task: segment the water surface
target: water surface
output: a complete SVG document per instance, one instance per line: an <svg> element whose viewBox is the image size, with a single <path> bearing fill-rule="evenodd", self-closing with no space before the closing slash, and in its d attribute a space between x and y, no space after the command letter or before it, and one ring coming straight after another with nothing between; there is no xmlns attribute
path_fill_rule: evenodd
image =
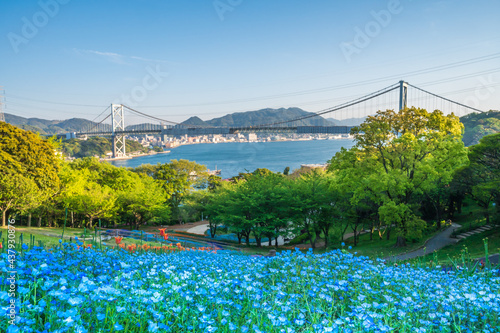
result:
<svg viewBox="0 0 500 333"><path fill-rule="evenodd" d="M300 168L300 164L322 164L327 162L336 152L340 151L341 147L350 148L354 143L349 139L342 139L338 140L285 141L258 143L229 143L185 145L172 149L170 153L146 156L125 160L118 160L110 162L116 166L135 167L145 164L167 163L172 159L185 159L205 165L212 170L216 168L222 171L221 178L228 178L236 175L240 172L253 171L258 168L266 168L272 171L281 172L288 166L292 170Z"/></svg>

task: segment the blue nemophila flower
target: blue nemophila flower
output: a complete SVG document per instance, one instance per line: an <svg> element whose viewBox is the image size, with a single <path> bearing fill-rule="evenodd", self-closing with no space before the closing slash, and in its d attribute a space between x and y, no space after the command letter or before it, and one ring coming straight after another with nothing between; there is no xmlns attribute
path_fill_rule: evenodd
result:
<svg viewBox="0 0 500 333"><path fill-rule="evenodd" d="M115 328L113 329L117 331L121 331L125 328L123 326L117 323L115 324L114 324L113 328Z"/></svg>
<svg viewBox="0 0 500 333"><path fill-rule="evenodd" d="M148 323L152 321L151 330L172 332L193 330L203 332L216 331L263 331L271 333L300 331L315 332L389 332L405 327L417 327L422 330L435 331L440 327L449 328L452 323L460 323L461 332L496 331L492 327L500 327L500 279L484 271L471 274L464 270L453 274L405 265L401 267L386 266L381 260L371 260L338 251L317 255L295 251L286 251L272 258L255 258L221 252L216 254L190 252L165 255L135 253L131 254L120 250L94 251L79 251L68 245L52 253L38 247L19 255L18 262L21 271L18 292L26 299L19 304L24 313L18 324L24 326L22 332L73 332L81 327L89 331L116 331L115 323L139 321L147 325L128 324L127 330L133 333L148 330ZM37 304L33 302L32 268L38 269ZM54 326L48 329L42 326L37 319L42 313ZM8 301L8 295L0 292L0 302ZM5 254L0 254L0 271L6 267L2 265ZM246 310L250 314L241 320L239 313Z"/></svg>
<svg viewBox="0 0 500 333"><path fill-rule="evenodd" d="M17 333L21 332L19 327L15 325L10 325L7 330L6 332L9 333Z"/></svg>
<svg viewBox="0 0 500 333"><path fill-rule="evenodd" d="M158 332L159 328L158 324L152 321L148 321L148 332Z"/></svg>

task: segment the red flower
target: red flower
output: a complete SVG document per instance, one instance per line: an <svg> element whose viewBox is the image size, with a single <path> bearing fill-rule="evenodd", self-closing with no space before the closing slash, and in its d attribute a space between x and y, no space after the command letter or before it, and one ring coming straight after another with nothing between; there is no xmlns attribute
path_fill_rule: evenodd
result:
<svg viewBox="0 0 500 333"><path fill-rule="evenodd" d="M161 236L165 236L165 230L166 230L164 227L163 229L159 229L160 233Z"/></svg>
<svg viewBox="0 0 500 333"><path fill-rule="evenodd" d="M123 238L124 237L114 237L115 239L116 244L119 245L121 242Z"/></svg>

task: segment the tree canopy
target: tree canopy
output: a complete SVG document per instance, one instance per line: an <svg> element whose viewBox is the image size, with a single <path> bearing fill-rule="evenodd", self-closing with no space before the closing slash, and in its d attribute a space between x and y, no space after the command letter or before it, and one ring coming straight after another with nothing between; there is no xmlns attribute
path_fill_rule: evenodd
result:
<svg viewBox="0 0 500 333"><path fill-rule="evenodd" d="M54 144L49 140L43 140L38 135L17 128L4 122L0 122L0 209L2 213L2 226L6 225L6 214L8 210L14 210L23 211L40 205L48 198L56 193L59 188L59 179L58 175L60 160L56 152Z"/></svg>
<svg viewBox="0 0 500 333"><path fill-rule="evenodd" d="M452 178L453 171L466 162L466 151L461 140L463 126L454 114L445 116L438 110L431 112L417 108L407 108L397 112L390 110L377 112L376 116L369 116L363 124L351 130L357 144L350 151L338 152L331 161L330 170L342 177L351 189L353 197L350 202L355 204L366 199L372 200L378 207L378 218L390 227L395 223L399 246L404 245L406 238L413 234L418 235L426 226L417 213L419 196L434 187L436 182L449 183Z"/></svg>

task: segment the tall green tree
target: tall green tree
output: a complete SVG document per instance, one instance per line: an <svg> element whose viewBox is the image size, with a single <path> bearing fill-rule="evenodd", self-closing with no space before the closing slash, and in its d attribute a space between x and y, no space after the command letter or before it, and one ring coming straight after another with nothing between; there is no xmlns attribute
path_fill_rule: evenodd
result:
<svg viewBox="0 0 500 333"><path fill-rule="evenodd" d="M195 188L204 188L208 182L209 176L205 166L186 160L173 160L167 164L159 165L154 175L154 178L159 181L164 190L166 200L170 205L173 219L182 222L179 207L184 197L190 193Z"/></svg>
<svg viewBox="0 0 500 333"><path fill-rule="evenodd" d="M369 116L363 124L351 130L357 144L352 150L355 156L354 167L345 172L352 172L353 182L362 169L362 177L357 180L363 182L368 181L368 185L374 193L374 200L380 204L379 219L388 225L396 224L398 238L396 246L405 246L407 237L414 235L418 236L427 226L417 214L418 204L415 197L433 189L438 181L445 185L451 181L453 171L466 162L466 151L461 140L463 127L458 118L452 114L446 116L439 110L430 113L423 109L415 108L407 108L397 112L390 110L377 112L376 116ZM332 165L338 165L333 158Z"/></svg>
<svg viewBox="0 0 500 333"><path fill-rule="evenodd" d="M99 176L96 171L82 166L87 163L77 162L65 164L60 173L62 184L62 190L59 198L63 206L86 217L86 226L92 229L94 220L97 218L109 219L113 218L117 210L116 203L117 197L116 193L107 185L99 182Z"/></svg>
<svg viewBox="0 0 500 333"><path fill-rule="evenodd" d="M6 226L6 216L9 209L21 209L28 210L33 209L42 204L45 200L58 192L59 188L58 168L61 160L56 151L56 147L51 140L44 140L34 133L22 130L4 122L0 122L0 208L3 212L2 225Z"/></svg>
<svg viewBox="0 0 500 333"><path fill-rule="evenodd" d="M494 201L498 206L500 199L500 133L482 137L479 144L469 147L469 158L470 164L459 171L455 176L456 181L461 184L467 194L471 196L483 210L487 223L490 223L490 206Z"/></svg>
<svg viewBox="0 0 500 333"><path fill-rule="evenodd" d="M299 178L292 182L293 204L292 208L295 225L294 224L296 234L303 232L308 233L308 240L314 249L322 233L324 237L324 243L325 249L329 244L330 232L333 227L341 221L340 210L340 194L331 174L327 174L321 170L315 169L307 173L302 174Z"/></svg>
<svg viewBox="0 0 500 333"><path fill-rule="evenodd" d="M165 202L165 194L163 189L158 182L151 177L132 173L129 173L127 178L129 183L128 188L119 192L117 196L117 205L122 212L132 218L136 227L155 218L164 218L169 216L169 209Z"/></svg>

